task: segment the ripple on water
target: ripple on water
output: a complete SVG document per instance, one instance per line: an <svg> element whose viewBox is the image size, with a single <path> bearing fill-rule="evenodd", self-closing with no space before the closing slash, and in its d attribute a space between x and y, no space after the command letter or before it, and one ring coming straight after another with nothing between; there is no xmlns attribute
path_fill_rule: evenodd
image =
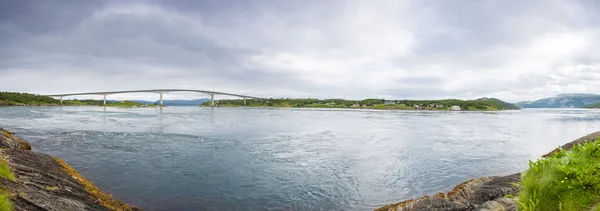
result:
<svg viewBox="0 0 600 211"><path fill-rule="evenodd" d="M142 109L44 107L40 108L0 108L0 120L8 129L13 130L31 142L35 150L63 158L96 184L121 199L151 210L367 210L393 202L446 190L470 178L489 175L508 174L526 169L528 159L534 159L558 145L599 129L600 112L585 110L527 110L512 112L455 112L299 109L209 109L193 107L187 108Z"/></svg>

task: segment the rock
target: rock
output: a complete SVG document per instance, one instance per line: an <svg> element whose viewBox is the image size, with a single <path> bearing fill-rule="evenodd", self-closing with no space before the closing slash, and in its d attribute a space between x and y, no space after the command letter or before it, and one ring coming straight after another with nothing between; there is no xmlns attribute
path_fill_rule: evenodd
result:
<svg viewBox="0 0 600 211"><path fill-rule="evenodd" d="M574 145L583 143L598 140L596 139L600 139L600 131L598 132L592 133L580 138L566 144L542 156L543 157L548 157L554 154L559 151L560 148L567 150L571 149Z"/></svg>
<svg viewBox="0 0 600 211"><path fill-rule="evenodd" d="M31 150L31 147L29 143L18 137L14 135L15 134L2 128L0 128L0 148L9 149Z"/></svg>
<svg viewBox="0 0 600 211"><path fill-rule="evenodd" d="M5 149L0 150L0 154L7 162L14 176L14 180L4 178L0 178L0 189L8 191L10 200L16 210L128 210L142 210L126 204L113 198L93 185L71 167L63 161L59 159L42 153L30 151L31 148L27 142L18 138L12 133L6 130L0 129L0 146Z"/></svg>
<svg viewBox="0 0 600 211"><path fill-rule="evenodd" d="M446 193L440 193L436 194L431 197L427 196L412 200L409 200L379 208L377 211L403 211L408 210L421 211L430 210L443 211L482 210L515 210L515 202L511 199L505 198L506 195L516 195L518 192L518 188L511 184L520 180L520 173L500 177L496 176L472 179L457 186L452 190Z"/></svg>
<svg viewBox="0 0 600 211"><path fill-rule="evenodd" d="M412 199L389 205L376 209L378 211L423 211L427 210L446 211L457 211L476 210L481 211L494 210L492 211L505 210L512 211L516 210L516 204L513 198L506 198L507 195L518 196L518 188L511 184L520 182L520 173L500 177L496 176L472 179L457 186L452 190L446 193L438 193L431 197L426 196L416 199ZM574 145L596 140L600 138L600 132L596 132L580 138L564 145L560 148L567 150L571 149ZM552 155L560 149L558 148L542 156L547 157Z"/></svg>

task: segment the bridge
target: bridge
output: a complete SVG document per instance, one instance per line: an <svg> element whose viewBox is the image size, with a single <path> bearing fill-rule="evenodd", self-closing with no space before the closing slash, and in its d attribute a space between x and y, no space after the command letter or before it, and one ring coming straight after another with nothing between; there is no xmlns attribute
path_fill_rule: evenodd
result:
<svg viewBox="0 0 600 211"><path fill-rule="evenodd" d="M159 98L159 105L163 107L163 94L170 92L194 92L207 94L211 96L211 106L215 107L214 96L217 95L223 95L230 96L239 97L244 99L244 104L246 104L246 99L262 99L256 97L229 93L212 91L204 90L180 89L152 89L148 90L139 90L117 91L96 92L76 93L61 94L43 95L50 97L60 97L60 102L62 105L62 98L67 96L90 95L103 95L104 99L103 104L106 105L106 99L107 95L119 94L126 93L158 93L160 97Z"/></svg>

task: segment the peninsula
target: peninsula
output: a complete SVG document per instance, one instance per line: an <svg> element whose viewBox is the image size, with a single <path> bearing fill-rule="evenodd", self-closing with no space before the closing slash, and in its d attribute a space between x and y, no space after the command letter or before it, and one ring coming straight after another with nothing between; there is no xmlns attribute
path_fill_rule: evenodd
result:
<svg viewBox="0 0 600 211"><path fill-rule="evenodd" d="M220 100L216 102L216 106L229 107L276 107L299 108L344 108L367 109L411 110L460 110L475 111L498 110L519 110L520 108L515 105L511 104L495 98L481 98L474 100L461 100L455 99L433 100L397 100L375 99L354 100L334 99L302 99L280 98L272 99L227 100ZM200 106L210 106L210 102L205 102Z"/></svg>

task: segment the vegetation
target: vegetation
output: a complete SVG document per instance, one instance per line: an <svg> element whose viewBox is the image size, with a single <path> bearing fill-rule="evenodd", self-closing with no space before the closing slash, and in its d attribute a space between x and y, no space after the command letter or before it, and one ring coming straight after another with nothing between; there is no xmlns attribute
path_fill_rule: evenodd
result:
<svg viewBox="0 0 600 211"><path fill-rule="evenodd" d="M586 108L600 108L600 102L596 102L596 103L591 104L585 107Z"/></svg>
<svg viewBox="0 0 600 211"><path fill-rule="evenodd" d="M4 158L0 158L0 178L2 178L7 179L11 181L15 181L15 179L14 175L11 170L7 160ZM14 210L14 208L10 201L8 192L4 190L0 190L0 211L10 211Z"/></svg>
<svg viewBox="0 0 600 211"><path fill-rule="evenodd" d="M137 102L129 101L121 101L119 102L106 102L108 103L104 106L111 107L134 107L151 106L156 106L154 105L145 105L141 103Z"/></svg>
<svg viewBox="0 0 600 211"><path fill-rule="evenodd" d="M332 99L327 99L323 100L310 98L305 99L277 98L279 99L254 99L246 100L246 105L243 100L220 100L216 102L218 106L223 106L236 107L240 106L259 107L283 107L306 108L359 108L382 109L390 109L413 110L419 109L428 110L448 110L453 106L459 106L463 110L499 110L520 109L514 105L502 101L494 98L485 98L474 100L466 100L468 101L454 99L438 100L392 100L376 99L354 100ZM210 102L205 102L201 106L210 106Z"/></svg>
<svg viewBox="0 0 600 211"><path fill-rule="evenodd" d="M492 105L497 108L503 108L513 110L519 110L520 108L514 104L508 103L496 98L481 98L476 100L479 101Z"/></svg>
<svg viewBox="0 0 600 211"><path fill-rule="evenodd" d="M15 181L15 179L14 175L11 170L9 166L7 161L3 158L0 158L0 178L4 178L13 181Z"/></svg>
<svg viewBox="0 0 600 211"><path fill-rule="evenodd" d="M588 210L600 210L600 139L594 142L590 142L574 146L571 150L567 151L562 149L552 156L529 164L530 168L522 174L521 183L519 186L521 190L517 202L519 210L528 211L536 211L559 210L569 211Z"/></svg>
<svg viewBox="0 0 600 211"><path fill-rule="evenodd" d="M4 193L0 194L0 211L10 211L14 210L14 208L10 201L8 193Z"/></svg>
<svg viewBox="0 0 600 211"><path fill-rule="evenodd" d="M25 93L0 92L0 106L56 106L60 105L71 106L102 106L105 102L102 100L79 100L75 99L69 100L63 100L62 105L60 101L51 97ZM141 107L145 105L137 102L129 101L122 101L118 102L112 101L107 101L106 106L117 107ZM150 106L155 106L153 105L147 105Z"/></svg>
<svg viewBox="0 0 600 211"><path fill-rule="evenodd" d="M58 104L61 102L57 100L50 97L31 94L25 93L0 92L0 106L5 105L51 105Z"/></svg>

